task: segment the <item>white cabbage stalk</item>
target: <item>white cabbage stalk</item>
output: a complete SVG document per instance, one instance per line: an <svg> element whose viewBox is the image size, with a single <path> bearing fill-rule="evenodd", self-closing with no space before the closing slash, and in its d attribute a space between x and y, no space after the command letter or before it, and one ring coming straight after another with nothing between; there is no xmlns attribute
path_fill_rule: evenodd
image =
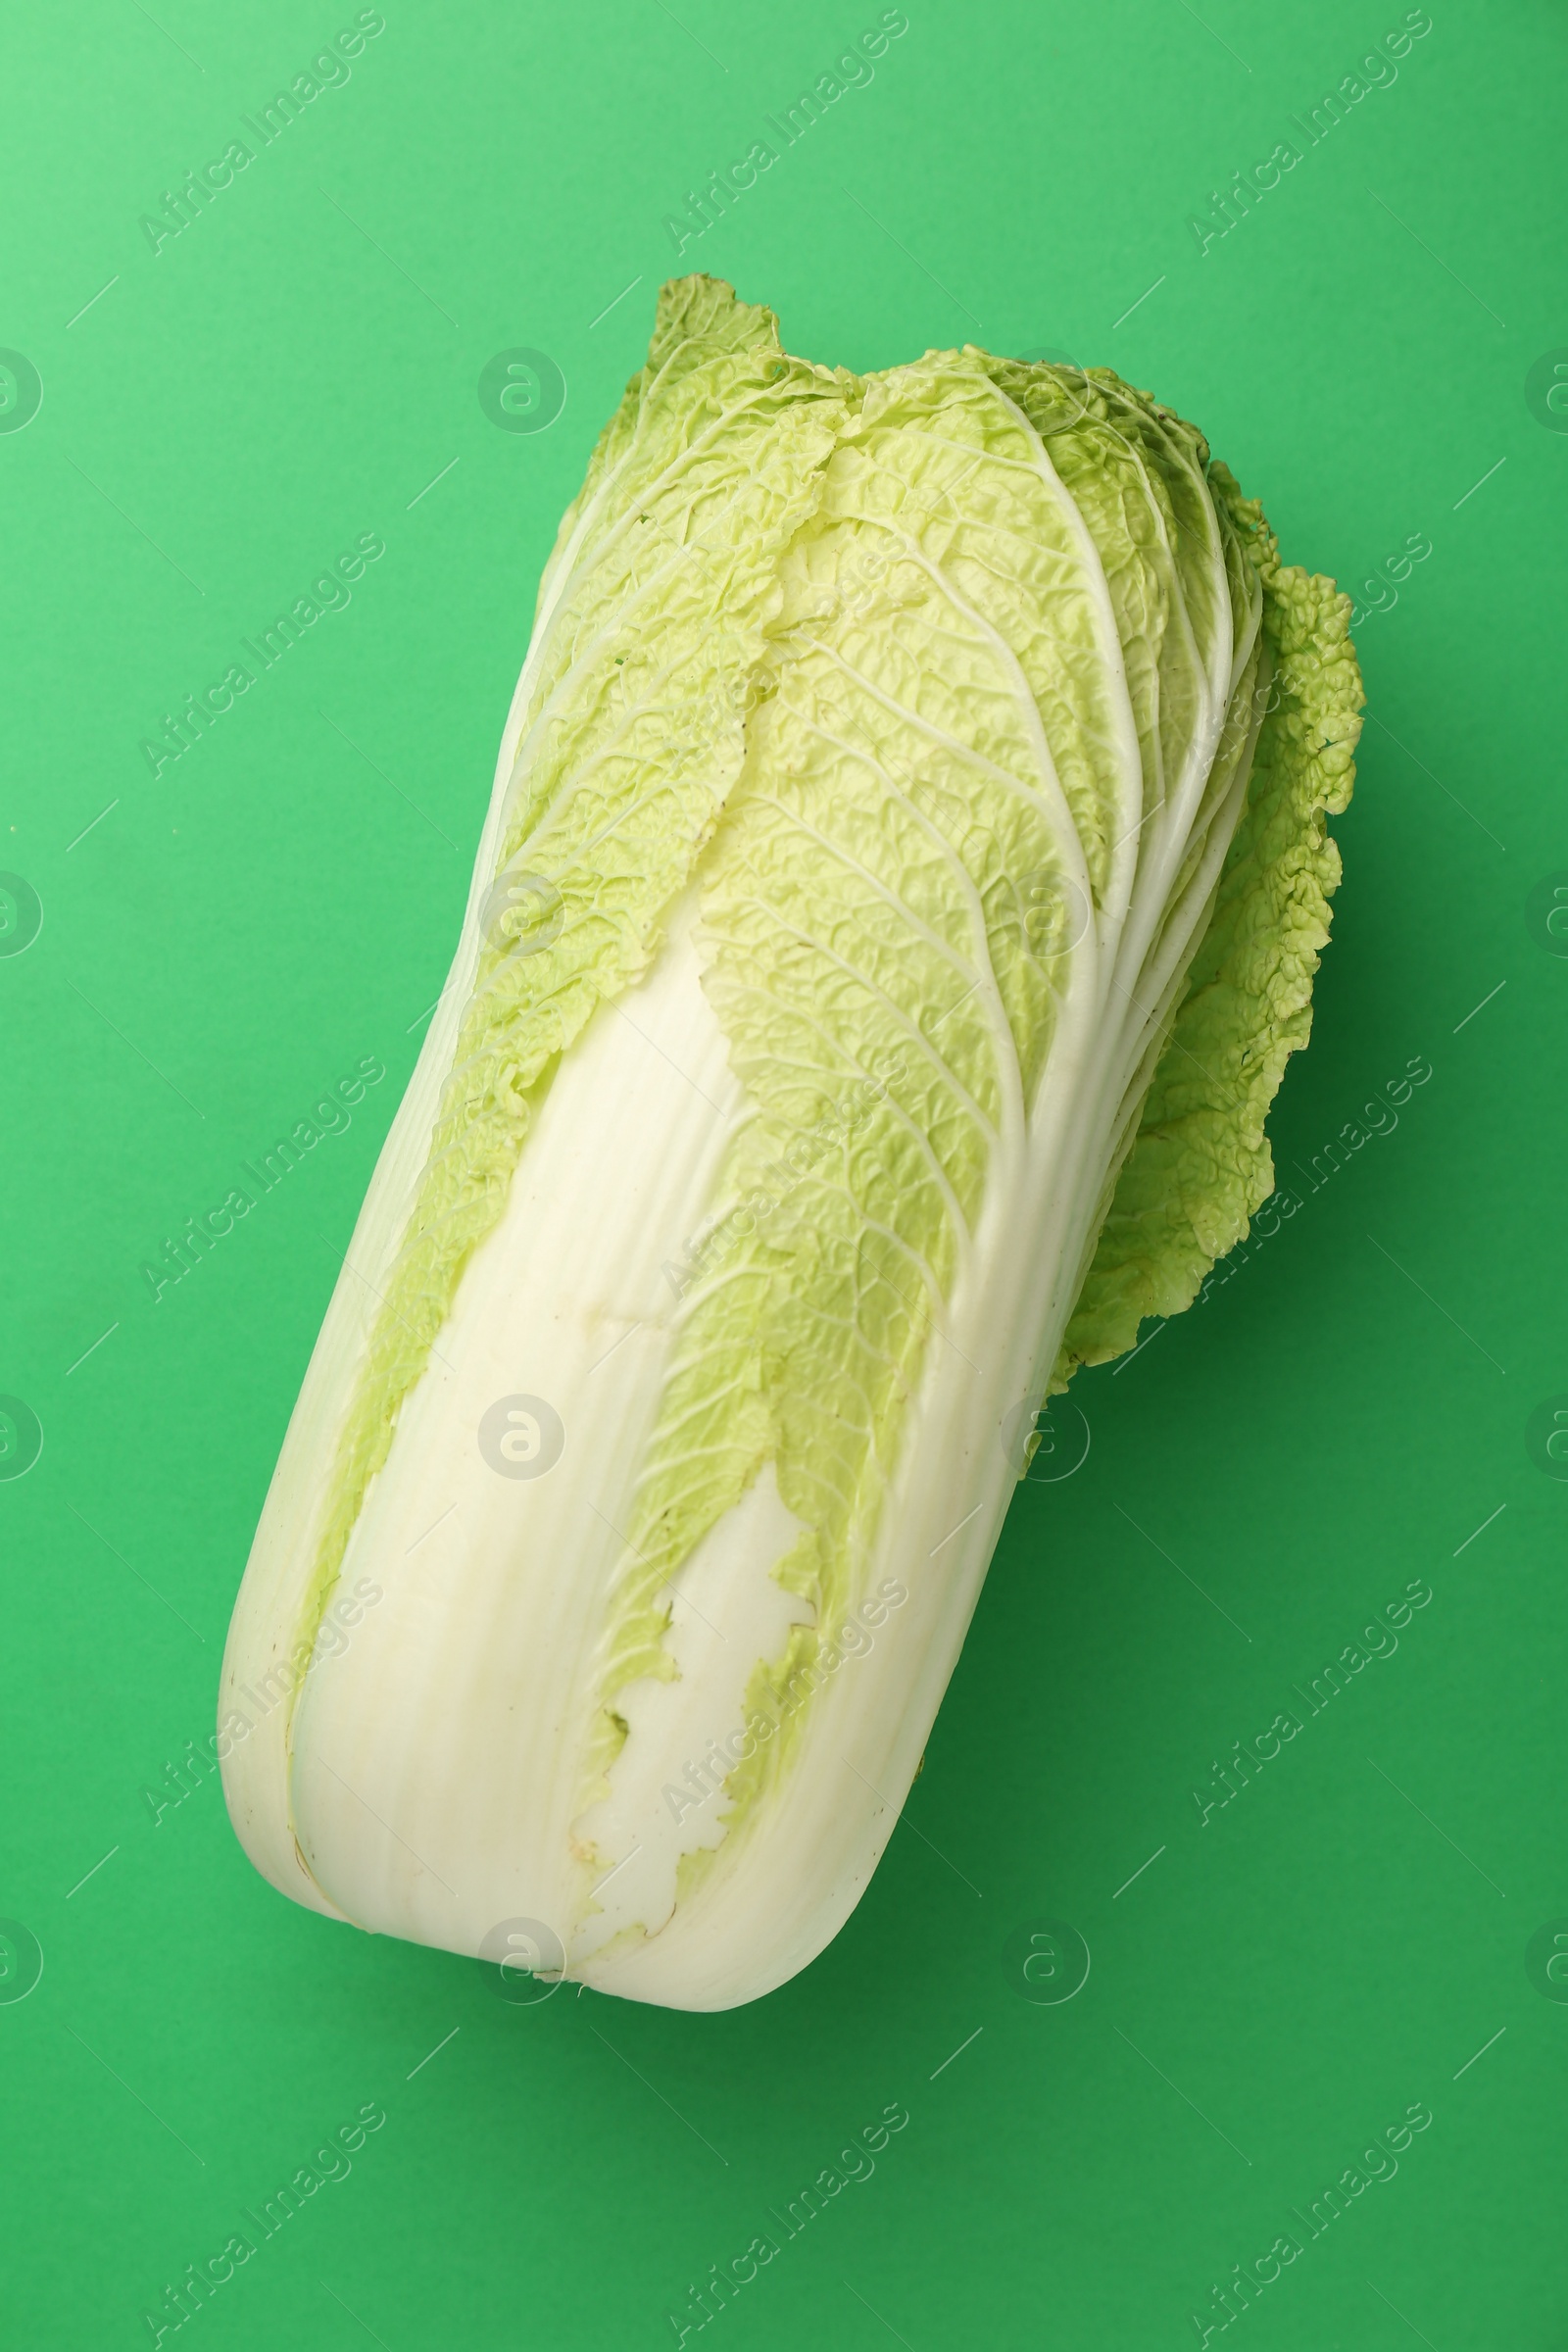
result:
<svg viewBox="0 0 1568 2352"><path fill-rule="evenodd" d="M1280 564L1265 523L1190 427L1111 375L951 352L862 378L785 356L771 315L698 277L665 288L649 361L602 439L545 575L450 980L376 1171L273 1478L230 1631L219 1718L230 1815L258 1869L299 1902L368 1929L681 2008L722 2008L762 1994L809 1962L853 1910L894 1828L956 1657L1046 1394L1133 1343L1141 1316L1181 1307L1273 1185L1262 1120L1288 1052L1302 1043L1337 861L1322 815L1348 799L1360 695L1343 597Z"/></svg>

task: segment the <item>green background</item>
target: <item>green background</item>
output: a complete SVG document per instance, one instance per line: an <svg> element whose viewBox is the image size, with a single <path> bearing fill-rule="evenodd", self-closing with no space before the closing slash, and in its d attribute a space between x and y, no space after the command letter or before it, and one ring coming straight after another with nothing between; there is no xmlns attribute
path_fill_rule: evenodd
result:
<svg viewBox="0 0 1568 2352"><path fill-rule="evenodd" d="M297 3L95 5L12 19L1 42L10 230L0 336L39 371L42 409L0 442L7 714L0 858L38 894L42 932L0 965L6 1122L1 1382L43 1425L37 1466L0 1488L7 1791L0 1909L38 1938L42 1980L0 2011L11 2342L100 2349L152 2339L141 2318L368 2100L386 2126L187 2326L221 2347L656 2346L711 2264L725 2265L891 2101L910 2122L703 2336L732 2347L1177 2346L1221 2281L1293 2231L1303 2251L1236 2325L1254 2349L1558 2346L1568 2318L1560 2225L1568 2016L1526 1945L1568 1907L1560 1797L1564 1489L1526 1446L1531 1414L1568 1388L1563 1333L1563 1012L1568 973L1530 893L1568 862L1562 750L1566 434L1526 376L1568 340L1557 202L1568 43L1555 9L1443 6L1397 71L1313 147L1291 124L1403 18L1394 3L967 6L909 0L907 32L677 264L663 217L818 77L877 8L389 6L356 65L156 256L138 222L354 16ZM694 2017L570 1993L509 2008L472 1962L349 1932L285 1903L246 1863L210 1777L156 1822L144 1791L211 1729L223 1632L267 1482L359 1202L446 969L543 556L675 268L706 268L777 310L793 349L863 369L962 341L1110 364L1200 422L1299 560L1354 586L1416 533L1432 552L1356 630L1371 705L1311 1052L1292 1066L1271 1130L1298 1209L1139 1355L1075 1386L1094 1443L1076 1476L1022 1489L905 1819L859 1911L803 1977L748 2009ZM362 531L387 552L241 704L155 781L138 744ZM193 1274L155 1304L138 1267L365 1055L389 1077ZM567 399L546 431L498 431L476 397L484 363L514 345L553 356ZM1292 1695L1415 1578L1433 1599L1318 1717ZM1433 2124L1319 2238L1292 2221L1414 2101ZM1022 1998L1016 1937L1042 1916L1070 1922L1094 1962L1070 2002ZM1306 152L1249 217L1200 254L1188 218L1285 138ZM1213 1764L1293 1707L1304 1728L1230 1805L1200 1818ZM1312 1160L1414 1056L1432 1077L1315 1192Z"/></svg>

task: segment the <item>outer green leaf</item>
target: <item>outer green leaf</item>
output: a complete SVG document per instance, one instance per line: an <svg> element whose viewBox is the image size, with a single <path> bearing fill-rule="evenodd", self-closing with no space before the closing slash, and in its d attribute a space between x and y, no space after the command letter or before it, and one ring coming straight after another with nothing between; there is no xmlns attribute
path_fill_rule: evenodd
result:
<svg viewBox="0 0 1568 2352"><path fill-rule="evenodd" d="M1208 479L1264 587L1264 633L1273 657L1273 685L1255 753L1246 808L1228 857L1215 912L1192 967L1186 994L1158 1066L1053 1380L1059 1390L1077 1364L1108 1361L1134 1345L1142 1318L1174 1314L1192 1303L1209 1267L1244 1237L1250 1217L1274 1190L1274 1170L1263 1125L1290 1054L1305 1046L1310 1032L1312 981L1329 936L1329 901L1340 880L1341 859L1324 820L1349 804L1364 693L1349 631L1350 600L1328 579L1280 564L1277 544L1256 502L1244 499L1229 469L1215 463Z"/></svg>

